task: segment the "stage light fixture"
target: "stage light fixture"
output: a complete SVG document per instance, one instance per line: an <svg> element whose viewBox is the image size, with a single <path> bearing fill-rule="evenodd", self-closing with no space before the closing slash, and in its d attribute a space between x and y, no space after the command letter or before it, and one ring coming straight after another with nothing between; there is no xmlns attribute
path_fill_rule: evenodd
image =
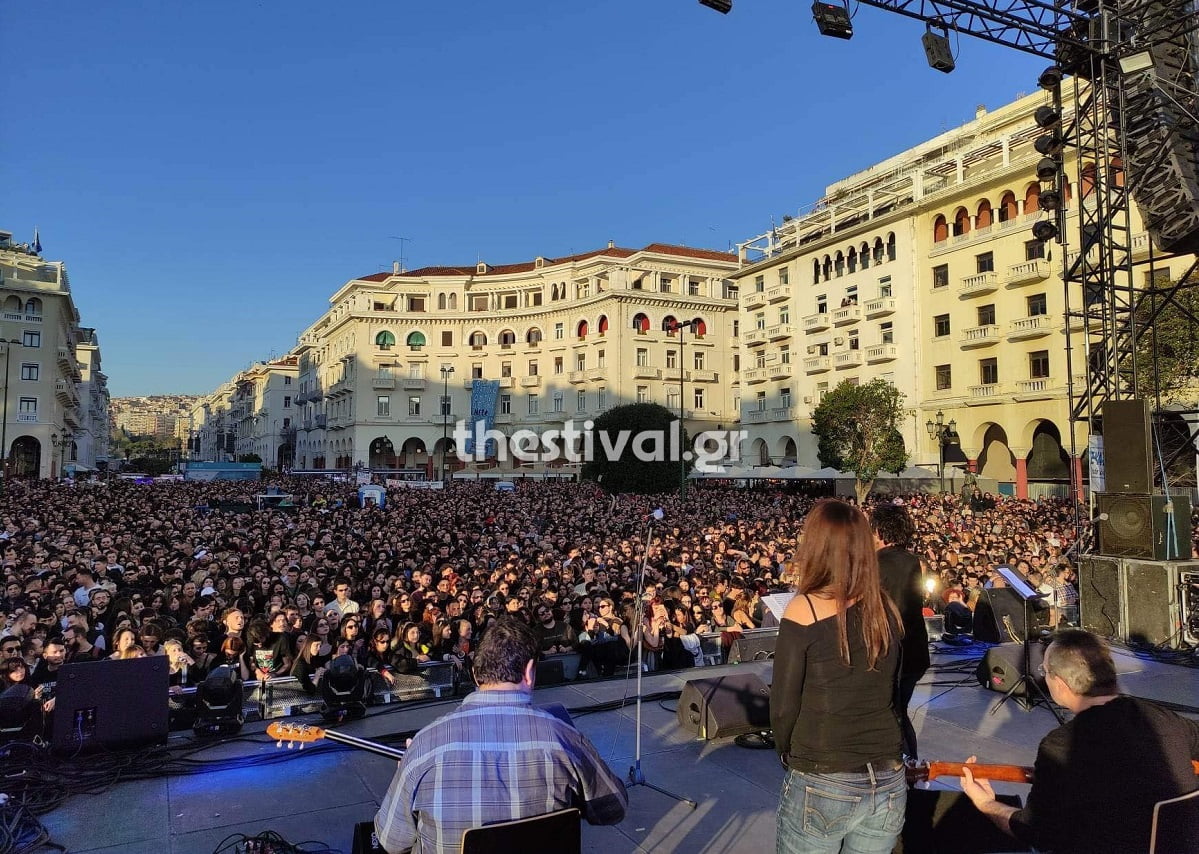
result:
<svg viewBox="0 0 1199 854"><path fill-rule="evenodd" d="M1036 169L1037 178L1041 181L1051 181L1055 179L1059 169L1057 161L1050 157L1044 157L1038 163Z"/></svg>
<svg viewBox="0 0 1199 854"><path fill-rule="evenodd" d="M322 717L329 722L337 722L364 717L366 713L366 702L370 693L370 680L364 669L350 655L343 655L333 659L328 666L319 686L320 691L324 704L321 710Z"/></svg>
<svg viewBox="0 0 1199 854"><path fill-rule="evenodd" d="M941 34L934 31L930 24L922 38L922 42L927 61L930 68L946 73L952 72L956 66L948 36L948 31L944 30Z"/></svg>
<svg viewBox="0 0 1199 854"><path fill-rule="evenodd" d="M852 38L853 32L852 24L847 6L842 3L827 3L817 0L812 7L813 17L818 27L819 32L823 35L847 40Z"/></svg>
<svg viewBox="0 0 1199 854"><path fill-rule="evenodd" d="M1051 221L1043 220L1035 223L1032 228L1032 233L1035 239L1044 243L1056 239L1059 233L1057 228Z"/></svg>
<svg viewBox="0 0 1199 854"><path fill-rule="evenodd" d="M1063 81L1063 74L1060 68L1056 66L1050 66L1039 76L1038 83L1039 87L1050 92L1057 87Z"/></svg>
<svg viewBox="0 0 1199 854"><path fill-rule="evenodd" d="M1037 109L1034 114L1034 119L1039 128L1048 129L1057 126L1061 120L1061 112L1054 108L1049 106L1042 106Z"/></svg>
<svg viewBox="0 0 1199 854"><path fill-rule="evenodd" d="M732 0L699 0L700 4L707 7L715 10L723 14L727 14L731 11L732 5Z"/></svg>
<svg viewBox="0 0 1199 854"><path fill-rule="evenodd" d="M1041 209L1051 213L1060 210L1062 201L1061 194L1056 190L1051 189L1043 191L1039 194L1039 205Z"/></svg>
<svg viewBox="0 0 1199 854"><path fill-rule="evenodd" d="M196 735L231 735L239 732L244 722L243 701L243 683L239 673L231 666L223 665L214 669L203 682L197 685L195 696L196 718L193 728Z"/></svg>
<svg viewBox="0 0 1199 854"><path fill-rule="evenodd" d="M1048 157L1053 157L1059 154L1065 146L1065 140L1059 132L1054 132L1037 138L1034 142L1034 147L1037 152Z"/></svg>

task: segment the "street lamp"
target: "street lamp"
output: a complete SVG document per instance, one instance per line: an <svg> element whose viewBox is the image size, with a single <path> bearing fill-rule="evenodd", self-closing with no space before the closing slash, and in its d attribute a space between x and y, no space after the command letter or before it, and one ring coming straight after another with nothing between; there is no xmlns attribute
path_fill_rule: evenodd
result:
<svg viewBox="0 0 1199 854"><path fill-rule="evenodd" d="M60 438L57 432L52 432L50 437L52 445L54 449L52 463L52 478L57 477L58 471L58 450L60 443Z"/></svg>
<svg viewBox="0 0 1199 854"><path fill-rule="evenodd" d="M6 488L9 474L9 459L7 442L8 404L9 395L10 357L12 345L24 345L20 339L8 339L0 338L0 344L5 344L5 356L3 404L3 422L0 422L0 473L2 473L2 482L0 482L0 489Z"/></svg>
<svg viewBox="0 0 1199 854"><path fill-rule="evenodd" d="M446 457L448 449L448 420L450 413L448 386L449 377L453 374L455 369L452 365L443 364L439 369L443 380L443 394L440 405L443 427L441 462L441 479L444 486L447 482L447 472Z"/></svg>
<svg viewBox="0 0 1199 854"><path fill-rule="evenodd" d="M940 483L940 491L944 493L944 479L945 449L947 445L955 444L960 440L956 430L956 422L953 418L945 425L944 420L944 415L942 411L938 410L935 415L935 421L931 419L926 422L926 429L930 437L938 442L938 471Z"/></svg>
<svg viewBox="0 0 1199 854"><path fill-rule="evenodd" d="M680 441L685 433L685 349L684 330L689 328L693 331L702 324L702 319L698 317L682 321L672 318L663 319L662 330L669 333L677 330L679 337L679 384L680 388L679 409L679 419ZM686 498L687 473L684 461L680 459L680 498Z"/></svg>

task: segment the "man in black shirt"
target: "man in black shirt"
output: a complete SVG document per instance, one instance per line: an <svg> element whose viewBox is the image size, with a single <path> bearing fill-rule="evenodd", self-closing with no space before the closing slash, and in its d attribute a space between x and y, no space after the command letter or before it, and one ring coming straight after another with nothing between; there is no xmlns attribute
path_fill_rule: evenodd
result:
<svg viewBox="0 0 1199 854"><path fill-rule="evenodd" d="M1042 668L1053 700L1071 711L1076 717L1048 734L1041 742L1035 765L1035 779L1025 808L1019 809L996 802L991 786L966 772L962 790L998 827L1035 848L1061 854L1130 854L1148 851L1154 803L1195 791L1197 780L1190 761L1199 758L1199 724L1146 701L1119 694L1115 667L1107 646L1097 636L1076 628L1059 631L1046 651Z"/></svg>
<svg viewBox="0 0 1199 854"><path fill-rule="evenodd" d="M905 507L891 503L875 505L870 518L877 548L881 587L898 606L904 631L897 703L904 739L904 751L911 758L918 757L915 731L907 711L915 687L930 665L928 638L923 616L923 574L919 559L908 550L915 535L915 527Z"/></svg>

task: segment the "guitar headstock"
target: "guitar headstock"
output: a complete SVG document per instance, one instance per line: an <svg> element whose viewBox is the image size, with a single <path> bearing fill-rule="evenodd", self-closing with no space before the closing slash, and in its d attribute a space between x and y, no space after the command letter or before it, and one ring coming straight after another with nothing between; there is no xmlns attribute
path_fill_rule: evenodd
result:
<svg viewBox="0 0 1199 854"><path fill-rule="evenodd" d="M267 726L267 734L276 740L278 747L282 747L285 741L289 750L299 743L301 750L305 744L318 741L326 737L325 730L319 727L283 722L274 722Z"/></svg>
<svg viewBox="0 0 1199 854"><path fill-rule="evenodd" d="M905 763L905 772L908 784L914 784L931 781L936 778L931 768L929 762L909 759Z"/></svg>

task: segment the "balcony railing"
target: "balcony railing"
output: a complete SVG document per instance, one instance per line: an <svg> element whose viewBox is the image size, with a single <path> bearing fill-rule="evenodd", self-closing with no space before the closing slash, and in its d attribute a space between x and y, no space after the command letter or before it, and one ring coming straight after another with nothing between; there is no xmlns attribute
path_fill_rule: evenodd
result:
<svg viewBox="0 0 1199 854"><path fill-rule="evenodd" d="M804 359L803 364L804 371L808 374L825 372L831 370L831 358L828 356L812 356Z"/></svg>
<svg viewBox="0 0 1199 854"><path fill-rule="evenodd" d="M1039 337L1049 334L1053 329L1048 315L1035 315L1023 318L1019 318L1011 322L1008 333L1009 340L1016 340Z"/></svg>
<svg viewBox="0 0 1199 854"><path fill-rule="evenodd" d="M406 390L425 390L428 382L425 377L404 377L401 381L402 388Z"/></svg>
<svg viewBox="0 0 1199 854"><path fill-rule="evenodd" d="M767 368L755 368L744 371L744 379L747 384L751 384L763 382L767 379Z"/></svg>
<svg viewBox="0 0 1199 854"><path fill-rule="evenodd" d="M854 304L854 305L839 307L833 310L832 315L833 324L836 326L842 326L852 324L862 320L863 312L861 305Z"/></svg>
<svg viewBox="0 0 1199 854"><path fill-rule="evenodd" d="M1009 266L1006 278L1007 287L1012 287L1042 281L1050 276L1050 266L1048 261L1043 259L1036 259Z"/></svg>
<svg viewBox="0 0 1199 854"><path fill-rule="evenodd" d="M586 382L587 378L587 373L585 369L579 369L570 371L568 377L570 383L575 384L580 384Z"/></svg>
<svg viewBox="0 0 1199 854"><path fill-rule="evenodd" d="M766 299L768 303L773 303L789 299L791 295L791 289L789 284L784 285L777 285L766 290Z"/></svg>
<svg viewBox="0 0 1199 854"><path fill-rule="evenodd" d="M989 292L996 290L998 286L998 274L992 271L975 274L962 279L959 289L959 294L963 296L972 296Z"/></svg>
<svg viewBox="0 0 1199 854"><path fill-rule="evenodd" d="M1050 378L1038 378L1016 382L1015 399L1023 401L1050 398L1055 395L1051 392L1052 384Z"/></svg>
<svg viewBox="0 0 1199 854"><path fill-rule="evenodd" d="M998 342L1000 337L998 326L991 324L965 329L960 340L960 347L969 348L992 345Z"/></svg>
<svg viewBox="0 0 1199 854"><path fill-rule="evenodd" d="M766 328L764 328L750 330L745 333L743 337L744 343L748 346L754 346L764 344L769 340Z"/></svg>
<svg viewBox="0 0 1199 854"><path fill-rule="evenodd" d="M778 323L767 328L766 332L769 339L773 341L785 339L794 335L794 328L792 324L788 323Z"/></svg>
<svg viewBox="0 0 1199 854"><path fill-rule="evenodd" d="M766 291L747 291L742 298L742 304L747 309L753 309L765 305L767 301Z"/></svg>
<svg viewBox="0 0 1199 854"><path fill-rule="evenodd" d="M704 369L697 369L690 372L690 380L698 382L714 382L718 381L718 372Z"/></svg>
<svg viewBox="0 0 1199 854"><path fill-rule="evenodd" d="M866 362L871 364L895 360L897 357L897 345L890 343L884 343L866 347Z"/></svg>
<svg viewBox="0 0 1199 854"><path fill-rule="evenodd" d="M633 372L634 379L661 379L661 369L656 367L645 365L639 365L634 367Z"/></svg>
<svg viewBox="0 0 1199 854"><path fill-rule="evenodd" d="M896 297L880 297L867 301L864 306L864 313L867 318L871 318L888 315L894 313L896 308Z"/></svg>
<svg viewBox="0 0 1199 854"><path fill-rule="evenodd" d="M742 421L745 423L755 424L756 423L766 423L769 419L769 410L763 409L756 409L747 411L743 414Z"/></svg>
<svg viewBox="0 0 1199 854"><path fill-rule="evenodd" d="M968 387L968 393L970 398L977 401L999 402L1000 396L1000 387L998 383L991 383L987 384L977 385Z"/></svg>
<svg viewBox="0 0 1199 854"><path fill-rule="evenodd" d="M588 380L593 381L605 380L607 373L606 368L588 368L586 372Z"/></svg>
<svg viewBox="0 0 1199 854"><path fill-rule="evenodd" d="M395 378L391 376L376 376L372 380L372 387L376 389L394 389L396 384Z"/></svg>
<svg viewBox="0 0 1199 854"><path fill-rule="evenodd" d="M829 329L831 322L828 312L819 312L815 314L806 316L803 321L804 331L809 333Z"/></svg>
<svg viewBox="0 0 1199 854"><path fill-rule="evenodd" d="M860 366L863 364L863 354L861 350L849 350L835 354L834 359L834 365L836 369L842 369Z"/></svg>
<svg viewBox="0 0 1199 854"><path fill-rule="evenodd" d="M540 375L531 375L529 376L524 376L520 378L520 386L523 388L529 388L540 387L542 379Z"/></svg>
<svg viewBox="0 0 1199 854"><path fill-rule="evenodd" d="M1149 236L1147 232L1140 232L1132 236L1130 243L1130 248L1134 259L1139 260L1148 256L1151 248Z"/></svg>
<svg viewBox="0 0 1199 854"><path fill-rule="evenodd" d="M791 377L793 373L793 367L789 362L772 365L767 368L768 377L773 380L780 379L786 379Z"/></svg>

